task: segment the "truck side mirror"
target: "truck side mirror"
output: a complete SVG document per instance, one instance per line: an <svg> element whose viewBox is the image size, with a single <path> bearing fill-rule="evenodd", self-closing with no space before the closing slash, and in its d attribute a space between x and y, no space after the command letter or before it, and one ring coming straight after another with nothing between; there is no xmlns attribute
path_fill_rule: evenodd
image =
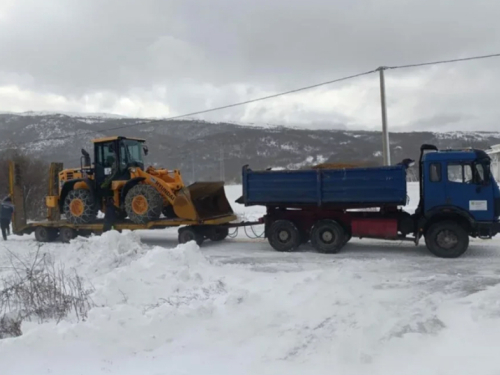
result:
<svg viewBox="0 0 500 375"><path fill-rule="evenodd" d="M143 150L145 155L147 156L149 152L149 150L147 146L143 146Z"/></svg>

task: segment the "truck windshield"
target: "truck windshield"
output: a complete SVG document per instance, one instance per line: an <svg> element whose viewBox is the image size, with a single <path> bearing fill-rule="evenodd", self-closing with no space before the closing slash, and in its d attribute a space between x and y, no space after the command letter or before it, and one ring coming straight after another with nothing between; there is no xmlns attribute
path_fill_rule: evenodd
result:
<svg viewBox="0 0 500 375"><path fill-rule="evenodd" d="M476 179L478 183L482 183L487 182L489 181L490 169L490 164L487 162L481 162L483 163L479 163L475 164L475 168L477 176Z"/></svg>

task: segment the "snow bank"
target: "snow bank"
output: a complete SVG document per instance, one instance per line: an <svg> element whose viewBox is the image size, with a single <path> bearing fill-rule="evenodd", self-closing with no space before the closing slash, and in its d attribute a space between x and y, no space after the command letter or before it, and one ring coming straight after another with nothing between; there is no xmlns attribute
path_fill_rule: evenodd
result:
<svg viewBox="0 0 500 375"><path fill-rule="evenodd" d="M77 322L70 317L61 323L23 324L23 336L0 341L0 373L8 375L49 373L54 375L81 374L219 374L359 374L495 374L498 369L497 353L500 348L499 302L500 288L498 241L485 246L471 241L472 250L464 258L449 260L432 258L425 250L407 245L351 241L344 252L334 256L312 253L276 253L263 241L240 240L208 245L202 250L193 243L175 246L175 231L166 230L143 233L153 239L151 247L143 243L139 233L110 231L101 237L77 238L69 244L45 244L40 250L66 267L75 269L95 287L92 297L96 305L85 322ZM13 236L7 244L12 251L24 256L37 249L31 238ZM226 189L236 213L251 216L261 215L261 207L249 210L233 203L241 192L237 186ZM410 185L411 206L416 206L418 196ZM0 271L8 265L6 258L0 255ZM156 246L164 238L166 247Z"/></svg>

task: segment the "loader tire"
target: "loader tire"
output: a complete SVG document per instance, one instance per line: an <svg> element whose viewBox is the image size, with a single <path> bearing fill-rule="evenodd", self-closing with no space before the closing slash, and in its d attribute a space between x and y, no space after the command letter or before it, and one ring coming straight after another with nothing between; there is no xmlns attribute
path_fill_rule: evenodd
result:
<svg viewBox="0 0 500 375"><path fill-rule="evenodd" d="M163 206L163 199L159 192L152 186L143 184L139 184L131 188L127 194L125 200L125 206L127 214L131 221L137 224L144 224L150 221L157 220L162 212Z"/></svg>
<svg viewBox="0 0 500 375"><path fill-rule="evenodd" d="M90 191L86 189L76 189L70 191L67 195L64 201L64 213L67 221L73 224L82 224L89 223L95 220L97 215L97 211Z"/></svg>

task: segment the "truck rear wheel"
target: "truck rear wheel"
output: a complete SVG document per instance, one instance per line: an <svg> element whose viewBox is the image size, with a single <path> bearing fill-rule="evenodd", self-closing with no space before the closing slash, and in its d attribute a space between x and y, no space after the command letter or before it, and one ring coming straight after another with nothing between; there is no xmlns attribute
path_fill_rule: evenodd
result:
<svg viewBox="0 0 500 375"><path fill-rule="evenodd" d="M131 188L128 192L125 199L125 207L127 214L131 221L137 224L144 224L148 222L159 218L163 208L163 199L159 192L152 186L143 184L139 184Z"/></svg>
<svg viewBox="0 0 500 375"><path fill-rule="evenodd" d="M337 253L345 245L347 237L343 227L335 221L331 220L321 220L315 224L311 232L311 243L316 250L321 253Z"/></svg>
<svg viewBox="0 0 500 375"><path fill-rule="evenodd" d="M442 258L456 258L462 255L468 249L469 241L469 237L467 231L460 225L452 221L444 221L433 224L427 231L425 235L425 240L428 250L435 255Z"/></svg>
<svg viewBox="0 0 500 375"><path fill-rule="evenodd" d="M268 240L271 246L276 250L282 252L286 252L294 250L299 247L302 241L302 237L299 231L295 225L291 221L285 220L276 220L271 226L268 232Z"/></svg>
<svg viewBox="0 0 500 375"><path fill-rule="evenodd" d="M86 189L75 189L70 191L69 192L64 201L64 205L63 209L67 221L73 224L83 224L92 222L96 219L97 213L91 192Z"/></svg>

